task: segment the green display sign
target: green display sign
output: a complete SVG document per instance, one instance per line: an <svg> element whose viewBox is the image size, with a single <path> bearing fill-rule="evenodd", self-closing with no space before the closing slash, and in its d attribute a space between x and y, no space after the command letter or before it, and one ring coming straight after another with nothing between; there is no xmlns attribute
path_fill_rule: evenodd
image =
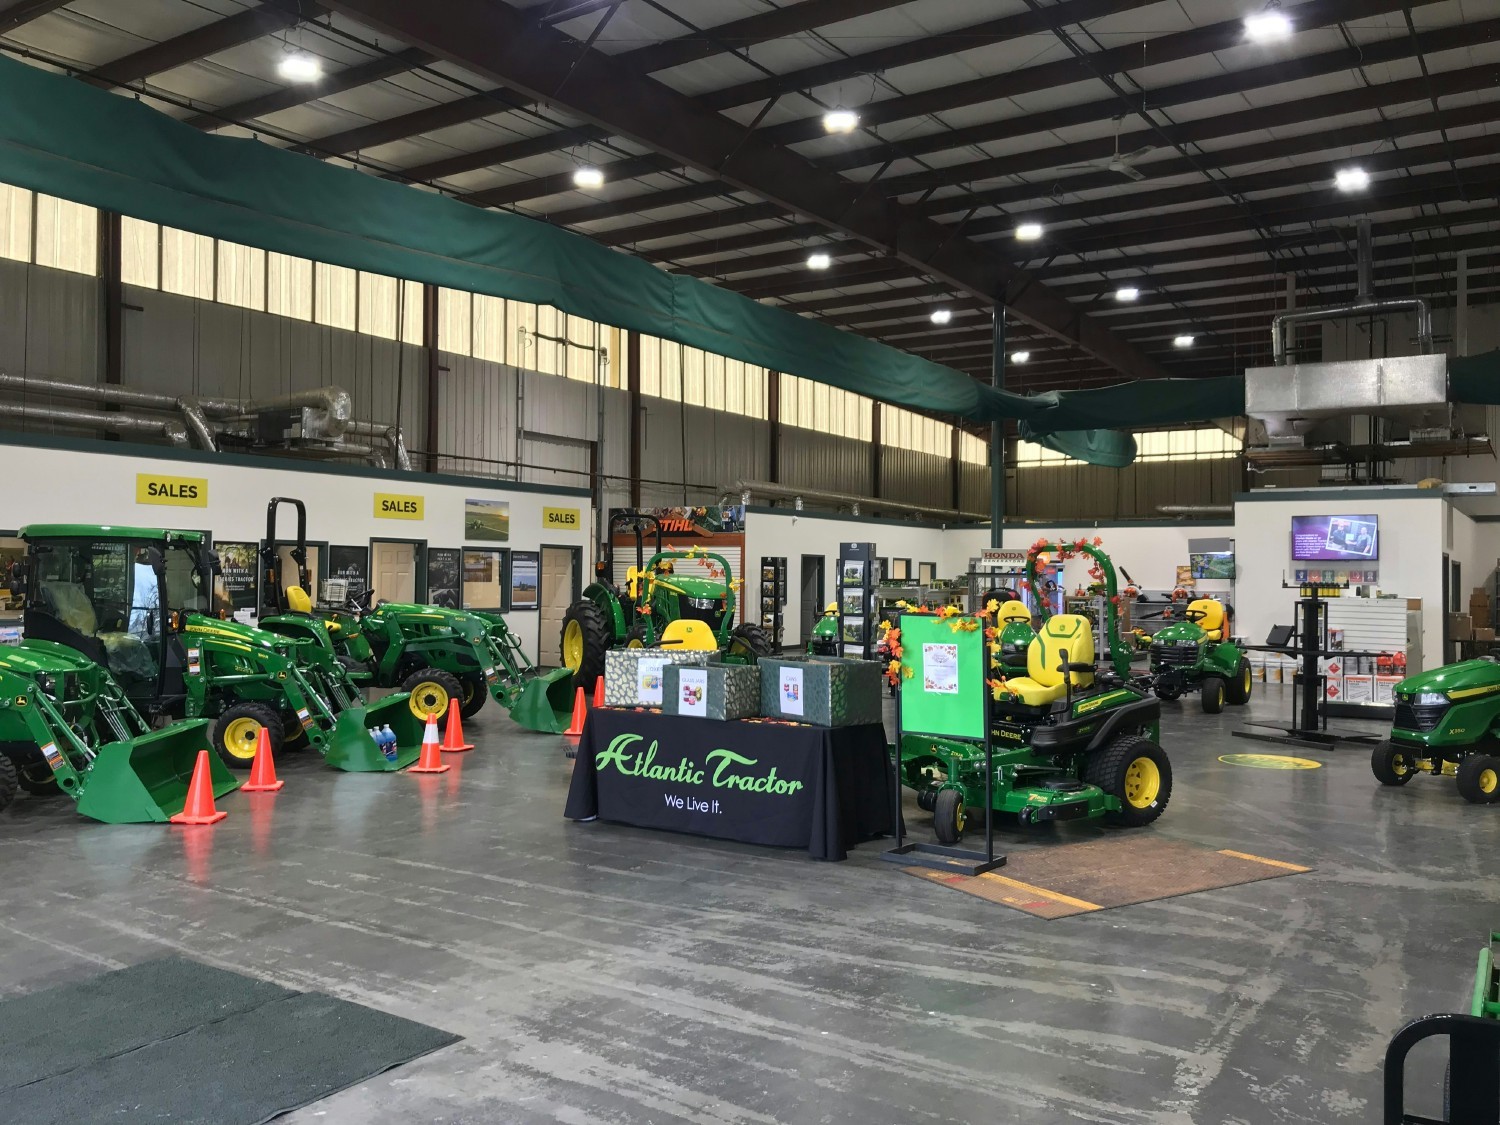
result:
<svg viewBox="0 0 1500 1125"><path fill-rule="evenodd" d="M912 673L901 680L901 727L906 732L979 740L985 739L987 715L987 674L983 622L975 618L904 615L899 619L902 663ZM975 628L956 627L957 623L976 624Z"/></svg>

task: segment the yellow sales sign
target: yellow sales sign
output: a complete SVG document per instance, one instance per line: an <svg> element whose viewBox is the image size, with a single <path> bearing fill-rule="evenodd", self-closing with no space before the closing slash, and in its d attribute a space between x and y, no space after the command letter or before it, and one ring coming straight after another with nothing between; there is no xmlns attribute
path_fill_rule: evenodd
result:
<svg viewBox="0 0 1500 1125"><path fill-rule="evenodd" d="M203 478L188 478L145 473L137 475L136 502L140 504L203 507L207 507L208 489L208 480Z"/></svg>
<svg viewBox="0 0 1500 1125"><path fill-rule="evenodd" d="M579 509L571 508L543 507L543 523L545 528L551 529L578 530L581 526L581 513Z"/></svg>
<svg viewBox="0 0 1500 1125"><path fill-rule="evenodd" d="M419 495L392 494L376 493L374 497L374 514L375 518L418 520L424 519L424 498Z"/></svg>

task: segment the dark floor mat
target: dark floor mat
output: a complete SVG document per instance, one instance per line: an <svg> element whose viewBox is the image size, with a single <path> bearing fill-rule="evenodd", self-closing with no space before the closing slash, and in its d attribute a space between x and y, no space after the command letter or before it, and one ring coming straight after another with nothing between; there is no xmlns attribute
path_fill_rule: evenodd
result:
<svg viewBox="0 0 1500 1125"><path fill-rule="evenodd" d="M38 1044L31 1075L0 1089L4 1120L81 1125L97 1122L168 1121L176 1125L256 1125L460 1039L451 1033L318 993L298 993L182 959L170 959L0 1003L0 1024L8 1041ZM183 987L199 989L212 998L238 997L241 1005L224 1011L200 1010L204 1018L192 1024L190 1005L174 1004L175 1030L149 1040L123 1033L90 1039L97 1048L133 1040L123 1051L102 1050L88 1058L75 1049L57 1061L45 1052L48 1045L66 1047L59 1037L83 1028L84 1010L106 1026L136 1027L162 997L181 996ZM107 995L132 1001L136 1009L111 1009L99 1001ZM163 994L146 994L139 986L147 981L166 986ZM161 1029L173 1021L146 1021L145 1026ZM84 1006L74 1011L67 1005L82 998ZM135 980L110 981L124 974L135 974Z"/></svg>
<svg viewBox="0 0 1500 1125"><path fill-rule="evenodd" d="M1308 867L1230 850L1219 850L1145 835L1029 850L1012 855L1003 869L973 877L919 867L903 868L907 873L1042 918L1058 918L1306 872Z"/></svg>

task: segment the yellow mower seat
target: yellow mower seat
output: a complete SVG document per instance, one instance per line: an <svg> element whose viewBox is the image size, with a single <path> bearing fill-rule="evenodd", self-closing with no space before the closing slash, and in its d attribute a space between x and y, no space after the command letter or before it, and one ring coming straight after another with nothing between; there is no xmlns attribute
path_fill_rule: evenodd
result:
<svg viewBox="0 0 1500 1125"><path fill-rule="evenodd" d="M1059 668L1064 659L1062 653L1066 649L1068 662L1093 663L1095 656L1091 621L1079 615L1061 614L1049 618L1028 646L1027 657L1028 676L1007 679L1004 688L1028 706L1045 706L1064 698L1067 692L1067 682ZM1092 686L1093 673L1074 672L1070 674L1074 688Z"/></svg>
<svg viewBox="0 0 1500 1125"><path fill-rule="evenodd" d="M719 647L717 635L705 622L687 619L680 619L667 624L662 631L661 637L658 643L663 647L679 650L716 651Z"/></svg>
<svg viewBox="0 0 1500 1125"><path fill-rule="evenodd" d="M285 599L288 611L294 614L310 615L313 607L312 600L306 590L299 586L295 585L285 588Z"/></svg>
<svg viewBox="0 0 1500 1125"><path fill-rule="evenodd" d="M1001 604L998 610L998 620L1003 625L1019 622L1030 623L1031 619L1031 613L1027 606L1021 601L1012 600Z"/></svg>
<svg viewBox="0 0 1500 1125"><path fill-rule="evenodd" d="M1218 642L1224 640L1226 614L1223 605L1215 599L1199 599L1191 602L1184 612L1184 618L1199 625L1205 632L1209 641Z"/></svg>

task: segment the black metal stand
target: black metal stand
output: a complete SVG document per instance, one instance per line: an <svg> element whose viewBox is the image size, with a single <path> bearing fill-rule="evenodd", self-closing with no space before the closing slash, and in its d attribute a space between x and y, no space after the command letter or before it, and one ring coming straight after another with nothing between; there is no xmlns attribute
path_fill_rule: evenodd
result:
<svg viewBox="0 0 1500 1125"><path fill-rule="evenodd" d="M907 866L919 866L943 870L970 877L1005 866L1008 857L995 855L993 828L993 788L992 737L987 703L985 718L985 851L981 853L973 850L926 843L904 843L904 827L901 804L901 750L904 733L902 722L901 693L898 687L895 704L897 734L892 757L893 778L892 793L896 846L880 854L883 860Z"/></svg>

